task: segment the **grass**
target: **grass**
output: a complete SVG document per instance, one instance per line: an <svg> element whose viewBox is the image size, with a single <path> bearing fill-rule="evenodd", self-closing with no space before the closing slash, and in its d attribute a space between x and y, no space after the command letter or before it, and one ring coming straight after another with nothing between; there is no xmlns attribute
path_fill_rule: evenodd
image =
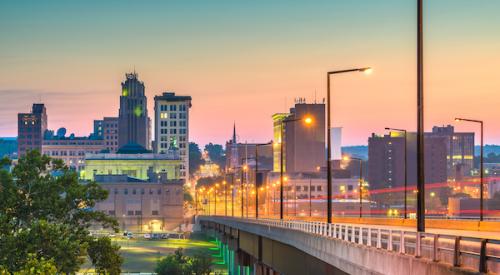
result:
<svg viewBox="0 0 500 275"><path fill-rule="evenodd" d="M141 238L128 240L120 238L115 238L112 240L121 246L120 252L124 259L122 266L122 272L154 272L157 261L169 254L173 254L176 249L183 248L185 255L192 255L198 251L209 251L213 254L218 254L218 249L214 241L204 235L193 234L189 239L146 240ZM214 269L221 271L225 270L224 266L219 264L220 259L214 257ZM91 264L87 262L81 267L81 272L92 272Z"/></svg>

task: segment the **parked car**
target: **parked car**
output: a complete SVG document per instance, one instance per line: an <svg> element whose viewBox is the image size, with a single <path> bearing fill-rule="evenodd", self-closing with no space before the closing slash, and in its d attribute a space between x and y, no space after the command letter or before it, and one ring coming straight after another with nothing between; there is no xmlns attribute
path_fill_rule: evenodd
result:
<svg viewBox="0 0 500 275"><path fill-rule="evenodd" d="M145 239L151 239L151 234L147 233L145 233L144 236Z"/></svg>

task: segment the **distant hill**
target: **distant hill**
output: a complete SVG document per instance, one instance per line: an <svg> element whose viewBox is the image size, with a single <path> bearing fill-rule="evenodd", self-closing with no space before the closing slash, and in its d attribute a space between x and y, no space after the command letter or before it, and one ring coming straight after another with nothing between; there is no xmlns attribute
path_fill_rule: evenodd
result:
<svg viewBox="0 0 500 275"><path fill-rule="evenodd" d="M484 155L486 156L490 153L494 153L498 155L500 154L500 145L485 145L484 148ZM478 156L480 155L480 146L475 146L475 155Z"/></svg>
<svg viewBox="0 0 500 275"><path fill-rule="evenodd" d="M17 138L13 137L0 137L0 158L5 156L9 156L12 157L13 153L17 153Z"/></svg>
<svg viewBox="0 0 500 275"><path fill-rule="evenodd" d="M360 145L358 146L346 146L342 147L342 154L347 154L352 155L366 159L368 158L368 146ZM490 153L494 153L498 155L500 155L500 145L485 145L484 148L484 155L486 156ZM475 155L479 157L480 151L480 146L475 146Z"/></svg>
<svg viewBox="0 0 500 275"><path fill-rule="evenodd" d="M350 155L364 159L368 159L368 146L363 145L360 145L356 146L344 146L341 148L342 154L345 154Z"/></svg>

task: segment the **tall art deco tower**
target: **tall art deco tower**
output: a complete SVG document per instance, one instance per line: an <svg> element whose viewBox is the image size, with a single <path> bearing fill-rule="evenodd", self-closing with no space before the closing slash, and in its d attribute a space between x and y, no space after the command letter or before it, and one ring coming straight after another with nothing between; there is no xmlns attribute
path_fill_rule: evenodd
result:
<svg viewBox="0 0 500 275"><path fill-rule="evenodd" d="M118 142L119 148L130 143L135 143L140 145L147 149L151 149L150 142L150 121L147 110L147 99L145 95L145 88L144 83L138 80L138 74L134 72L135 73L127 73L125 82L122 82L122 93L120 97L119 119L118 130Z"/></svg>

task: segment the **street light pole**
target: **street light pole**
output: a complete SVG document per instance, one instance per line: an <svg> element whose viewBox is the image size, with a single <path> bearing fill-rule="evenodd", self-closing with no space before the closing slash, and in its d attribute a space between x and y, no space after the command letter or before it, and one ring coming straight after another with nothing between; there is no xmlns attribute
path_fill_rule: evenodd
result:
<svg viewBox="0 0 500 275"><path fill-rule="evenodd" d="M423 77L423 0L417 0L417 232L425 232L425 170L424 162L425 158L424 145L424 100Z"/></svg>
<svg viewBox="0 0 500 275"><path fill-rule="evenodd" d="M361 158L351 157L346 157L348 156L344 157L344 160L351 161L349 160L354 160L359 161L359 167L360 165L359 174L359 185L358 189L359 195L359 218L362 218L362 186L363 182L362 177L362 165L363 161Z"/></svg>
<svg viewBox="0 0 500 275"><path fill-rule="evenodd" d="M223 183L224 187L224 194L225 200L224 198L225 208L225 216L227 216L227 189L226 174L224 174L224 179Z"/></svg>
<svg viewBox="0 0 500 275"><path fill-rule="evenodd" d="M243 186L244 182L243 169L241 169L240 187L241 197L241 218L245 217L244 216L244 198L243 189L244 191Z"/></svg>
<svg viewBox="0 0 500 275"><path fill-rule="evenodd" d="M327 72L327 161L326 159L327 165L327 223L332 223L332 183L331 150L331 114L330 116L331 108L331 93L330 76L336 74L348 73L353 72L362 72L371 73L371 67L366 67L364 68L359 68L343 70L331 71Z"/></svg>
<svg viewBox="0 0 500 275"><path fill-rule="evenodd" d="M403 132L404 134L404 219L407 219L407 185L408 181L407 164L407 130L403 129L391 128L387 127L384 129L394 131Z"/></svg>
<svg viewBox="0 0 500 275"><path fill-rule="evenodd" d="M308 124L312 123L312 118L308 117L305 118L289 119L284 118L286 119L281 120L281 132L280 153L280 219L283 219L283 208L284 200L283 196L284 190L284 162L283 154L284 132L285 124L304 120L306 124Z"/></svg>
<svg viewBox="0 0 500 275"><path fill-rule="evenodd" d="M484 210L484 167L483 169L484 161L484 157L483 153L484 149L483 138L483 121L479 120L469 119L459 118L455 118L456 121L463 121L476 123L480 124L480 221L483 221L484 215L483 208Z"/></svg>
<svg viewBox="0 0 500 275"><path fill-rule="evenodd" d="M283 217L283 202L284 204L283 195L283 190L284 192L283 184L284 162L283 152L284 134L284 123L282 120L281 124L280 151L280 197L280 218L282 221Z"/></svg>
<svg viewBox="0 0 500 275"><path fill-rule="evenodd" d="M259 198L258 200L259 194L259 188L257 180L258 174L258 147L272 144L272 142L268 143L255 144L255 196L256 194L255 201L255 216L257 220L258 218L258 210Z"/></svg>

